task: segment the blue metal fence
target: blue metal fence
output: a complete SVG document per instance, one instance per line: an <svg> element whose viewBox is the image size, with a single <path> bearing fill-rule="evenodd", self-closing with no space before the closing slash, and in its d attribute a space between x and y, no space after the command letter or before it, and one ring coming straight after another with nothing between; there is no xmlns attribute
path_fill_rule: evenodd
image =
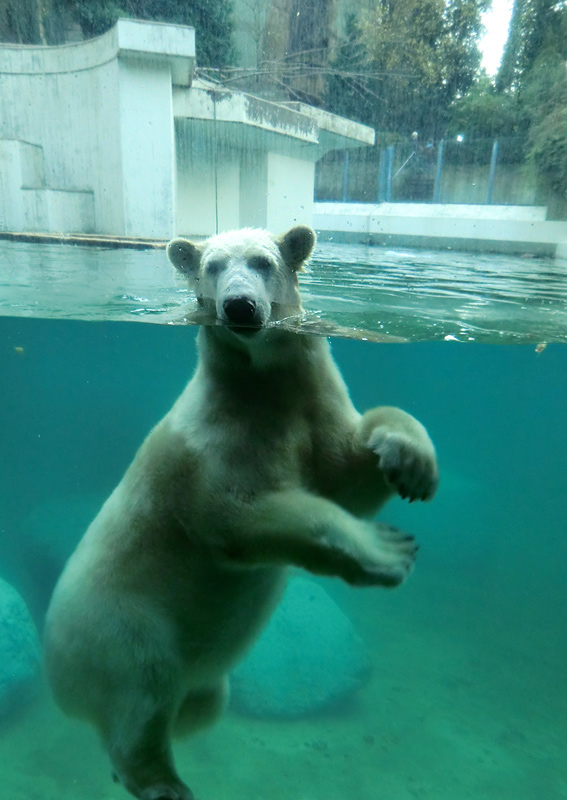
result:
<svg viewBox="0 0 567 800"><path fill-rule="evenodd" d="M515 139L465 141L459 136L457 139L444 139L436 143L412 141L359 150L333 151L317 163L315 199L349 202L411 202L501 204L534 204L539 192L537 177L532 165L525 162L521 140Z"/></svg>

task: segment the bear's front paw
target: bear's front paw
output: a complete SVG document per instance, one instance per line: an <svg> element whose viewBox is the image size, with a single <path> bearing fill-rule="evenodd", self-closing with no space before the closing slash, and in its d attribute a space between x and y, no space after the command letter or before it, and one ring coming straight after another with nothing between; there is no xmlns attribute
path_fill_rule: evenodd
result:
<svg viewBox="0 0 567 800"><path fill-rule="evenodd" d="M388 484L403 498L409 498L410 502L416 500L429 501L434 495L438 487L439 477L435 451L429 438L417 441L405 432L395 431L379 426L374 429L367 445L379 457L379 467L383 473Z"/></svg>
<svg viewBox="0 0 567 800"><path fill-rule="evenodd" d="M361 563L362 571L353 582L357 585L392 587L398 586L409 576L413 568L418 548L414 537L384 523L372 522L375 549L371 558Z"/></svg>

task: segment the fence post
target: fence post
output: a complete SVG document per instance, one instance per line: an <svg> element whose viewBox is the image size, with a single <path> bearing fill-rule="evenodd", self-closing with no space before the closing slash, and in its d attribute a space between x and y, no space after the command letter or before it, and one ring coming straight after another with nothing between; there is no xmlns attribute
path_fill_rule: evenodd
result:
<svg viewBox="0 0 567 800"><path fill-rule="evenodd" d="M497 164L498 154L498 141L496 138L493 143L491 157L489 177L488 185L487 200L487 204L491 204L492 202L493 189Z"/></svg>
<svg viewBox="0 0 567 800"><path fill-rule="evenodd" d="M386 187L385 202L391 202L392 196L393 164L394 166L394 145L390 145L387 149L387 159L386 182Z"/></svg>
<svg viewBox="0 0 567 800"><path fill-rule="evenodd" d="M379 170L378 202L391 202L392 192L393 167L394 163L394 146L391 145L382 150L380 155Z"/></svg>
<svg viewBox="0 0 567 800"><path fill-rule="evenodd" d="M386 193L385 183L386 165L387 152L384 148L380 151L380 155L378 169L378 194L377 199L378 203L384 202Z"/></svg>
<svg viewBox="0 0 567 800"><path fill-rule="evenodd" d="M345 156L343 166L343 182L342 201L346 203L348 196L348 183L349 161L349 151L345 149Z"/></svg>
<svg viewBox="0 0 567 800"><path fill-rule="evenodd" d="M441 180L443 161L444 141L445 140L441 139L438 145L437 159L435 179L433 197L433 203L438 203L439 201L441 186Z"/></svg>

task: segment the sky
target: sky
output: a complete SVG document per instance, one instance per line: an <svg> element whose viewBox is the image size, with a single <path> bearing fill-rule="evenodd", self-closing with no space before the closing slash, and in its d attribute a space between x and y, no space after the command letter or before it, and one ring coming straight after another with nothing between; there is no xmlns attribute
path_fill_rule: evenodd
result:
<svg viewBox="0 0 567 800"><path fill-rule="evenodd" d="M483 22L487 32L481 41L481 49L483 52L483 58L482 65L490 75L495 75L498 69L502 56L503 49L506 42L513 0L492 0L492 8L483 16Z"/></svg>

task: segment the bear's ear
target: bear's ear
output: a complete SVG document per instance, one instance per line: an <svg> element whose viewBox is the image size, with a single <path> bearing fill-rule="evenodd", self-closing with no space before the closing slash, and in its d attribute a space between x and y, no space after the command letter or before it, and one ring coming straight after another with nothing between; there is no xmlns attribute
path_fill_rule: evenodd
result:
<svg viewBox="0 0 567 800"><path fill-rule="evenodd" d="M182 273L190 278L195 277L198 271L203 247L183 238L176 238L169 242L166 250L167 256L171 263Z"/></svg>
<svg viewBox="0 0 567 800"><path fill-rule="evenodd" d="M302 225L297 225L275 239L275 241L281 252L284 262L294 271L299 270L312 253L316 240L316 236L314 231L310 227Z"/></svg>

